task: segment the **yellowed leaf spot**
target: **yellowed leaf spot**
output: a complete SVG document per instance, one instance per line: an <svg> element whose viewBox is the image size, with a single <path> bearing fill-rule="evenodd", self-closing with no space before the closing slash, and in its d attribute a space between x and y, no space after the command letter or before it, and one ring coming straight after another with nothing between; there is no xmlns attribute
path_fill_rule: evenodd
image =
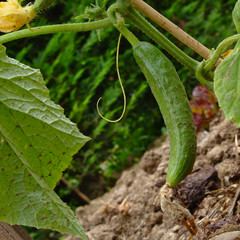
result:
<svg viewBox="0 0 240 240"><path fill-rule="evenodd" d="M224 59L225 58L232 53L233 50L228 50L227 52L221 55Z"/></svg>

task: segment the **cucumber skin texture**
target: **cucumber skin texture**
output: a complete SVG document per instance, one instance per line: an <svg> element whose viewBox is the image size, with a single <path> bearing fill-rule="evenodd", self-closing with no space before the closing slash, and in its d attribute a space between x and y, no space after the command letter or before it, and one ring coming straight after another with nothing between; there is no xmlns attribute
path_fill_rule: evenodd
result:
<svg viewBox="0 0 240 240"><path fill-rule="evenodd" d="M140 67L146 79L157 102L161 112L169 134L170 148L170 157L167 175L167 181L170 185L170 187L174 187L188 175L192 170L196 155L196 134L194 125L192 112L186 94L185 90L174 67L170 61L158 48L147 42L140 42L133 48L133 52L136 62Z"/></svg>

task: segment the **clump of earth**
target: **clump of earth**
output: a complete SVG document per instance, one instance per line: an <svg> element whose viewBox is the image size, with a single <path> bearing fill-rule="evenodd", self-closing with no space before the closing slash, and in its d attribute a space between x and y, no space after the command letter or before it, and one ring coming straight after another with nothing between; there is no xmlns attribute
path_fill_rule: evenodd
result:
<svg viewBox="0 0 240 240"><path fill-rule="evenodd" d="M161 188L165 183L169 157L169 142L167 138L161 145L146 152L142 157L140 162L129 169L125 170L113 188L102 196L91 201L90 204L77 208L76 213L81 224L84 228L89 240L183 240L187 239L200 240L229 240L240 239L240 161L239 157L240 129L235 126L233 122L225 120L223 115L220 111L217 117L210 123L208 131L204 130L198 133L198 148L196 161L192 173L174 189L173 188L171 199L178 202L190 210L195 219L195 223L198 231L194 236L191 235L180 219L175 219L169 215L163 213L159 205L153 205L154 200ZM78 240L78 238L71 236L66 236L65 240Z"/></svg>

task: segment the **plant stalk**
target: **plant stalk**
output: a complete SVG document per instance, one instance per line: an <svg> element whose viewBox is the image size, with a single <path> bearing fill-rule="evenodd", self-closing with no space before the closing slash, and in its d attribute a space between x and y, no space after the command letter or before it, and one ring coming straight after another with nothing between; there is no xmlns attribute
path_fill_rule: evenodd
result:
<svg viewBox="0 0 240 240"><path fill-rule="evenodd" d="M61 24L46 26L37 27L30 29L32 30L26 29L17 31L0 36L0 44L19 39L27 37L31 37L41 35L57 33L62 32L79 32L96 30L106 28L113 25L112 24L112 23L108 18L100 20L91 22L83 23L77 23Z"/></svg>
<svg viewBox="0 0 240 240"><path fill-rule="evenodd" d="M199 63L199 62L195 60L186 54L182 51L175 45L162 34L144 18L133 8L130 8L128 12L123 13L126 18L132 22L141 30L152 39L157 43L171 55L178 61L184 65L186 67L187 67L194 75L196 70Z"/></svg>
<svg viewBox="0 0 240 240"><path fill-rule="evenodd" d="M127 29L125 25L124 19L117 11L119 7L119 5L118 4L114 4L110 6L107 12L107 14L109 19L113 24L119 31L128 41L132 46L133 47L135 47L137 44L138 46L139 41L132 32Z"/></svg>
<svg viewBox="0 0 240 240"><path fill-rule="evenodd" d="M145 2L141 0L132 0L133 5L141 12L148 17L153 21L172 35L187 46L196 52L201 56L207 60L210 54L210 50L191 36L184 31L168 19L162 15Z"/></svg>
<svg viewBox="0 0 240 240"><path fill-rule="evenodd" d="M211 70L216 64L219 59L224 52L232 43L237 42L240 38L240 34L239 34L232 36L225 39L219 44L217 48L213 53L212 55L206 63L206 65L204 67L204 71L207 72Z"/></svg>

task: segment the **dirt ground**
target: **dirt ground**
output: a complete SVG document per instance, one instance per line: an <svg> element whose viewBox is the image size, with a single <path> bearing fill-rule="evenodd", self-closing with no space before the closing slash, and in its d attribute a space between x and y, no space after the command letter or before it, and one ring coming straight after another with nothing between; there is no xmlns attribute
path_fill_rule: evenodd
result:
<svg viewBox="0 0 240 240"><path fill-rule="evenodd" d="M158 205L153 205L154 199L165 182L169 155L169 143L167 139L160 147L157 147L145 153L140 162L124 172L113 188L102 196L94 200L88 205L77 208L76 213L90 240L183 240L187 239L200 240L227 240L240 239L240 201L238 201L240 193L240 168L238 152L240 152L240 129L236 128L232 122L224 120L223 114L220 111L218 115L210 124L209 131L203 131L198 133L198 151L196 160L193 171L180 185L173 190L172 198L184 204L191 212L194 216L198 231L195 236L191 236L181 221L163 213ZM65 240L75 240L80 239L75 237L67 236Z"/></svg>

